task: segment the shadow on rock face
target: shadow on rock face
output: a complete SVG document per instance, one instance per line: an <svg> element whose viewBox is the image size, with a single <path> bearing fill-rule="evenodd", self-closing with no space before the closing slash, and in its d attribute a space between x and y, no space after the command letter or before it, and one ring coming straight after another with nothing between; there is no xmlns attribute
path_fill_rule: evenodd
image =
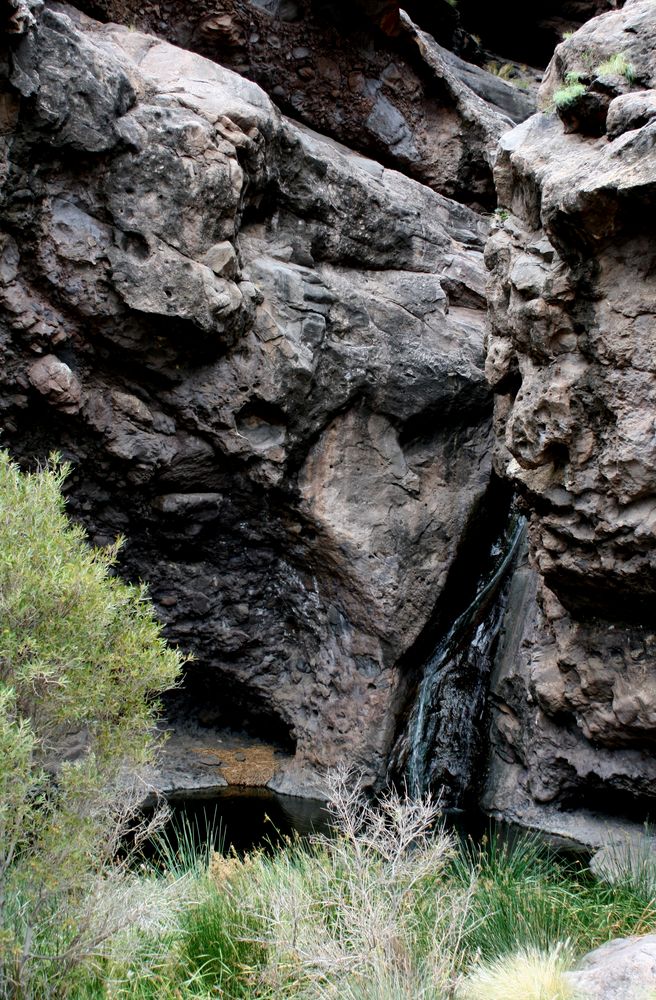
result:
<svg viewBox="0 0 656 1000"><path fill-rule="evenodd" d="M27 466L57 447L72 464L67 509L98 545L126 535L120 572L147 582L170 640L195 653L199 675L207 679L207 706L227 725L243 692L245 707L290 750L277 787L303 794L317 793L322 771L347 758L361 766L371 784L383 779L398 712L399 659L416 638L441 595L462 536L490 482L490 397L483 373L484 291L482 248L488 225L479 214L284 117L256 84L210 60L136 31L93 21L74 9L52 6L11 52L9 143L0 219L0 293L3 309L0 403L7 446ZM493 136L501 119L484 109Z"/></svg>

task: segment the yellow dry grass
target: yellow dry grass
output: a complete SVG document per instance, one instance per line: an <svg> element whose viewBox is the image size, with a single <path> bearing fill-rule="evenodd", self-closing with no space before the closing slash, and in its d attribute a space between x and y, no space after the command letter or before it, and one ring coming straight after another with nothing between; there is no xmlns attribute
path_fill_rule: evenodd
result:
<svg viewBox="0 0 656 1000"><path fill-rule="evenodd" d="M458 1000L575 1000L575 992L563 974L565 964L562 951L558 948L548 953L530 949L502 957L488 965L481 966L470 974L461 985L458 994Z"/></svg>
<svg viewBox="0 0 656 1000"><path fill-rule="evenodd" d="M219 885L224 885L229 882L235 875L239 874L248 863L249 859L248 854L244 859L240 859L236 854L224 855L218 852L213 852L210 858L209 867L209 874L211 879Z"/></svg>
<svg viewBox="0 0 656 1000"><path fill-rule="evenodd" d="M214 760L218 769L229 785L248 786L265 786L272 778L276 770L275 749L271 746L262 744L232 749L216 748L218 749L204 748L193 751L207 758Z"/></svg>

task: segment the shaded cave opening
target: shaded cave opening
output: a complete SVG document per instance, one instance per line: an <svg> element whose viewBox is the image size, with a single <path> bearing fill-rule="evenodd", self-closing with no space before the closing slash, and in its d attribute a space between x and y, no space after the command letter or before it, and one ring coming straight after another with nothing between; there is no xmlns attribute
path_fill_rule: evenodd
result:
<svg viewBox="0 0 656 1000"><path fill-rule="evenodd" d="M652 795L638 794L630 788L611 788L602 781L595 781L589 777L587 783L571 788L560 796L558 806L564 812L587 812L603 818L618 819L647 827L653 828L656 817L656 797Z"/></svg>
<svg viewBox="0 0 656 1000"><path fill-rule="evenodd" d="M325 802L283 795L267 786L281 766L293 757L297 743L292 729L261 693L219 669L193 661L186 666L180 686L162 697L163 716L160 727L168 733L162 756L163 793L170 815L163 830L144 846L144 855L156 860L159 853L185 856L191 848L202 854L276 850L293 835L305 836L326 827Z"/></svg>
<svg viewBox="0 0 656 1000"><path fill-rule="evenodd" d="M179 687L165 694L162 700L164 716L173 728L180 725L206 733L224 731L247 740L269 744L283 755L294 756L296 749L296 739L292 728L262 695L244 682L228 675L220 669L193 661L185 667L182 681Z"/></svg>

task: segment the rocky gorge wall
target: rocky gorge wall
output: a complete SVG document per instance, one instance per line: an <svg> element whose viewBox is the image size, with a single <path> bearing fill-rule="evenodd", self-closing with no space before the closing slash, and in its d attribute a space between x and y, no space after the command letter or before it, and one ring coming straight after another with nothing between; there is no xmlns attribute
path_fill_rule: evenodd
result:
<svg viewBox="0 0 656 1000"><path fill-rule="evenodd" d="M284 118L259 86L209 60L125 27L101 24L72 9L50 4L8 51L2 107L2 409L5 445L28 465L57 448L72 464L68 507L98 545L125 534L122 571L147 581L170 638L195 653L204 716L231 725L260 714L296 753L277 786L306 794L316 788L321 770L345 758L359 763L372 781L382 780L407 679L399 664L434 612L455 559L491 483L491 397L483 372L485 309L483 250L487 222L472 210Z"/></svg>
<svg viewBox="0 0 656 1000"><path fill-rule="evenodd" d="M485 801L488 808L539 825L568 825L560 812L574 809L644 818L653 812L656 791L656 614L656 244L653 237L656 205L656 5L648 0L629 0L622 10L593 19L557 49L538 98L544 106L574 79L581 84L556 114L538 114L503 138L494 174L500 203L506 209L486 248L491 328L486 371L495 391L496 465L515 485L530 513L530 551L537 575L525 569L515 584L514 618L492 682L494 755Z"/></svg>
<svg viewBox="0 0 656 1000"><path fill-rule="evenodd" d="M13 2L0 67L0 319L2 444L27 466L56 449L72 462L68 506L98 545L125 534L121 572L146 580L170 638L197 657L190 670L205 720L227 726L251 721L290 750L271 785L301 795L320 791L322 769L348 759L380 784L418 682L422 655L477 572L508 504L508 481L530 515L530 559L513 576L488 702L491 762L483 801L489 811L536 826L555 827L572 807L645 815L654 794L654 305L654 2L634 0L589 22L556 50L539 99L546 110L516 127L534 109L529 95L453 53L471 56L471 35L447 13L431 37L392 4L361 4L351 18L312 4L198 6L194 19L176 5L95 4L84 13L66 5ZM574 71L584 83L578 100L555 114L552 94ZM633 75L596 69L619 52L631 64ZM580 22L600 7L576 11Z"/></svg>

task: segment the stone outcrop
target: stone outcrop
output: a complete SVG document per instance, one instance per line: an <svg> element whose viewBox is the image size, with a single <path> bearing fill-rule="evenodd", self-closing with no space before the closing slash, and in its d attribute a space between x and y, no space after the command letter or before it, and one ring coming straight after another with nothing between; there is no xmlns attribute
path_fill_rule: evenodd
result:
<svg viewBox="0 0 656 1000"><path fill-rule="evenodd" d="M28 465L56 449L72 462L67 509L100 545L126 535L121 571L146 580L171 637L198 658L191 669L208 722L238 725L251 715L296 751L276 780L279 788L310 793L322 768L344 759L359 763L373 782L384 773L404 682L399 663L431 615L490 477L490 396L483 372L485 223L470 210L283 117L257 85L207 59L127 28L100 24L69 8L50 5L6 55L0 166L1 407L5 446Z"/></svg>
<svg viewBox="0 0 656 1000"><path fill-rule="evenodd" d="M485 802L492 810L540 825L540 816L570 807L645 816L656 799L656 618L656 242L654 238L656 195L656 120L652 111L656 65L656 6L648 0L629 0L621 11L604 14L559 47L542 89L545 103L593 45L592 70L582 89L606 99L603 134L598 137L551 112L535 116L502 139L495 176L503 216L487 247L491 328L486 369L496 393L496 465L516 486L530 512L531 556L537 577L527 568L516 582L516 618L501 651L493 687L493 739L496 747ZM630 78L603 80L598 67L619 54L635 69Z"/></svg>
<svg viewBox="0 0 656 1000"><path fill-rule="evenodd" d="M656 978L656 935L649 934L644 936L613 940L592 951L581 960L576 971L566 974L567 980L581 1000L641 1000L653 995L653 985Z"/></svg>
<svg viewBox="0 0 656 1000"><path fill-rule="evenodd" d="M352 4L318 4L308 0L221 0L200 0L192 5L172 2L165 7L149 0L87 0L81 6L91 14L157 34L175 44L197 52L257 82L283 111L306 125L421 181L439 192L470 204L494 208L491 155L500 135L512 121L523 121L535 108L533 97L481 68L464 63L400 13L397 4L366 0ZM438 29L433 15L427 19L429 29ZM453 18L453 8L441 1Z"/></svg>

